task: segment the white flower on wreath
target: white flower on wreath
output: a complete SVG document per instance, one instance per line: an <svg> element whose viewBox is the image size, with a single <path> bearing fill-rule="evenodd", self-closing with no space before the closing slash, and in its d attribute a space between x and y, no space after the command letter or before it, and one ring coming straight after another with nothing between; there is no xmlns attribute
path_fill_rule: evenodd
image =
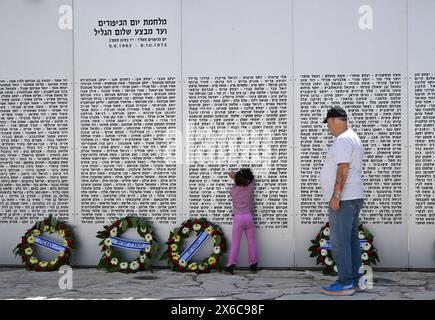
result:
<svg viewBox="0 0 435 320"><path fill-rule="evenodd" d="M110 231L110 235L113 237L116 237L118 235L117 228L115 227Z"/></svg>
<svg viewBox="0 0 435 320"><path fill-rule="evenodd" d="M145 252L147 253L151 252L151 248L153 248L149 245L145 247Z"/></svg>
<svg viewBox="0 0 435 320"><path fill-rule="evenodd" d="M139 263L136 261L134 261L130 263L130 269L133 270L137 270L139 267Z"/></svg>
<svg viewBox="0 0 435 320"><path fill-rule="evenodd" d="M40 263L39 261L39 265L42 267L46 267L48 264L49 263L45 261L41 261Z"/></svg>
<svg viewBox="0 0 435 320"><path fill-rule="evenodd" d="M198 265L198 269L201 271L205 270L205 268L204 263L203 265L202 263Z"/></svg>
<svg viewBox="0 0 435 320"><path fill-rule="evenodd" d="M327 264L328 266L333 264L332 258L331 260L329 257L326 257L325 262L326 266Z"/></svg>
<svg viewBox="0 0 435 320"><path fill-rule="evenodd" d="M70 246L69 245L67 240L64 240L64 246L66 247Z"/></svg>
<svg viewBox="0 0 435 320"><path fill-rule="evenodd" d="M152 241L153 240L153 236L149 233L148 232L145 236L145 240L148 242Z"/></svg>
<svg viewBox="0 0 435 320"><path fill-rule="evenodd" d="M365 252L366 251L370 250L371 246L371 244L367 242L363 244L363 248Z"/></svg>
<svg viewBox="0 0 435 320"><path fill-rule="evenodd" d="M108 246L108 247L112 246L112 240L110 238L106 238L104 241L104 245Z"/></svg>
<svg viewBox="0 0 435 320"><path fill-rule="evenodd" d="M142 233L146 233L147 229L145 228L140 228L140 230Z"/></svg>
<svg viewBox="0 0 435 320"><path fill-rule="evenodd" d="M117 265L118 263L118 259L116 258L112 258L111 261L112 266L113 265Z"/></svg>
<svg viewBox="0 0 435 320"><path fill-rule="evenodd" d="M61 257L65 255L65 252L64 251L60 251L58 255Z"/></svg>
<svg viewBox="0 0 435 320"><path fill-rule="evenodd" d="M27 242L30 244L33 244L35 242L35 238L32 234L32 236L30 236L27 238Z"/></svg>
<svg viewBox="0 0 435 320"><path fill-rule="evenodd" d="M214 246L213 252L216 254L219 254L221 249L220 250L220 246Z"/></svg>
<svg viewBox="0 0 435 320"><path fill-rule="evenodd" d="M361 259L365 261L369 259L369 257L367 253L363 253L361 256Z"/></svg>
<svg viewBox="0 0 435 320"><path fill-rule="evenodd" d="M29 261L31 264L35 264L38 263L38 259L36 259L36 258L32 256L29 260Z"/></svg>
<svg viewBox="0 0 435 320"><path fill-rule="evenodd" d="M180 259L179 261L179 265L183 267L184 267L188 264L187 263L184 259Z"/></svg>
<svg viewBox="0 0 435 320"><path fill-rule="evenodd" d="M41 233L39 229L34 229L32 233L34 234L32 235L39 236Z"/></svg>
<svg viewBox="0 0 435 320"><path fill-rule="evenodd" d="M184 234L185 234L189 233L190 229L187 227L183 227L182 232Z"/></svg>
<svg viewBox="0 0 435 320"><path fill-rule="evenodd" d="M201 225L199 224L194 224L193 227L194 232L195 231L199 231L201 229Z"/></svg>
<svg viewBox="0 0 435 320"><path fill-rule="evenodd" d="M61 229L60 231L59 229L59 235L64 238L65 236L65 230Z"/></svg>
<svg viewBox="0 0 435 320"><path fill-rule="evenodd" d="M326 245L326 240L323 238L321 238L319 242L319 245L322 246Z"/></svg>
<svg viewBox="0 0 435 320"><path fill-rule="evenodd" d="M26 248L25 251L26 256L27 255L31 255L33 252L32 248Z"/></svg>
<svg viewBox="0 0 435 320"><path fill-rule="evenodd" d="M327 227L323 230L323 235L328 236L330 235L330 229L331 228Z"/></svg>
<svg viewBox="0 0 435 320"><path fill-rule="evenodd" d="M365 233L363 231L359 231L359 239L365 239Z"/></svg>
<svg viewBox="0 0 435 320"><path fill-rule="evenodd" d="M121 263L120 264L120 268L123 269L127 269L129 265L127 262L123 262Z"/></svg>
<svg viewBox="0 0 435 320"><path fill-rule="evenodd" d="M338 273L338 268L336 264L333 269L334 269L334 271Z"/></svg>
<svg viewBox="0 0 435 320"><path fill-rule="evenodd" d="M52 260L51 260L50 264L53 265L55 265L58 261L58 259L56 258Z"/></svg>
<svg viewBox="0 0 435 320"><path fill-rule="evenodd" d="M321 256L327 256L328 252L326 249L321 249Z"/></svg>
<svg viewBox="0 0 435 320"><path fill-rule="evenodd" d="M106 251L105 249L105 254L107 257L111 256L112 251L108 249Z"/></svg>
<svg viewBox="0 0 435 320"><path fill-rule="evenodd" d="M147 255L143 255L139 256L139 259L141 263L144 263L147 257L145 256Z"/></svg>

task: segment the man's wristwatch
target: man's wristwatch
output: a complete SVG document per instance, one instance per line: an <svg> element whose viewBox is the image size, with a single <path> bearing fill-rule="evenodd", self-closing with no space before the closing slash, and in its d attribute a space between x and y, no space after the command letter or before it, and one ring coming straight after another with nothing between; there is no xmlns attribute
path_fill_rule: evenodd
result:
<svg viewBox="0 0 435 320"><path fill-rule="evenodd" d="M340 199L340 194L342 193L338 192L334 192L333 195L334 198Z"/></svg>

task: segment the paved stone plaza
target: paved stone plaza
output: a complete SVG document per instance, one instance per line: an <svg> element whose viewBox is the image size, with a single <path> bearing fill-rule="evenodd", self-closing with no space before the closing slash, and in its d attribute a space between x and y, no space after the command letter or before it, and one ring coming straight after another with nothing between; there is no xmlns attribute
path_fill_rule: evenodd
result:
<svg viewBox="0 0 435 320"><path fill-rule="evenodd" d="M73 289L59 289L59 279L64 275L57 272L45 273L29 272L21 268L0 268L0 299L208 299L231 300L313 300L328 299L373 300L381 299L394 300L422 300L435 299L435 272L374 272L374 284L373 289L356 292L353 296L345 297L331 297L320 293L319 288L335 280L336 278L322 275L320 271L261 270L256 274L250 273L246 270L236 270L235 275L228 275L218 272L207 274L186 274L176 273L166 269L158 269L151 272L144 272L133 274L107 273L103 271L90 268L73 268Z"/></svg>

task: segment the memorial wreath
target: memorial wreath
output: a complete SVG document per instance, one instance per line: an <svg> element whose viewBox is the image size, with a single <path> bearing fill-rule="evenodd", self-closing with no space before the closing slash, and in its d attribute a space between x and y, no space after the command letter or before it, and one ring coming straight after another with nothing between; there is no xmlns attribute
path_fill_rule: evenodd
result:
<svg viewBox="0 0 435 320"><path fill-rule="evenodd" d="M316 257L316 263L319 264L321 263L323 267L322 272L326 275L330 275L334 276L338 274L338 269L332 255L332 247L330 243L330 232L331 232L328 221L320 230L315 239L311 240L311 247L307 250L311 252L310 257ZM361 251L361 256L363 265L367 265L376 264L376 261L380 261L377 251L373 244L374 236L361 224L359 227L359 235Z"/></svg>
<svg viewBox="0 0 435 320"><path fill-rule="evenodd" d="M158 250L159 246L157 242L153 241L153 237L151 223L143 218L133 217L126 217L118 220L109 226L104 226L104 231L97 231L97 238L103 240L99 243L103 255L97 267L99 269L105 269L109 272L133 273L139 271L148 270L152 270L151 259ZM113 248L125 249L130 250L139 251L139 256L132 261L128 262L123 260L121 253ZM130 228L136 228L138 234L144 241L129 240L118 237Z"/></svg>
<svg viewBox="0 0 435 320"><path fill-rule="evenodd" d="M222 270L221 258L226 250L226 241L222 229L218 226L209 222L204 218L190 219L182 223L182 226L174 229L170 234L167 244L167 249L161 259L167 259L168 264L173 271L204 273L208 273L213 269ZM199 262L190 262L190 260L200 248L211 236L213 243L213 251L211 255ZM185 239L188 238L192 231L196 232L196 238L188 247L181 251Z"/></svg>
<svg viewBox="0 0 435 320"><path fill-rule="evenodd" d="M49 215L49 217L36 223L32 228L27 230L21 241L14 250L14 254L21 257L21 259L27 270L40 271L53 271L58 270L61 265L69 265L72 251L75 247L74 237L72 228L64 222L56 219ZM40 260L33 255L34 251L33 246L36 245L51 251L57 252L57 256L50 261ZM43 233L57 234L65 240L61 244L46 238L41 237Z"/></svg>

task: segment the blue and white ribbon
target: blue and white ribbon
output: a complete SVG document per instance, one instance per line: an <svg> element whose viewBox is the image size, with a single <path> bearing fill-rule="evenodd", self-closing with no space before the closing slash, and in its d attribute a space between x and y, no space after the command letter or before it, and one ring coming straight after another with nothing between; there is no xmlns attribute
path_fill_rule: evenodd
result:
<svg viewBox="0 0 435 320"><path fill-rule="evenodd" d="M202 246L210 237L210 236L207 232L203 231L202 231L190 245L184 250L180 256L180 260L189 261Z"/></svg>
<svg viewBox="0 0 435 320"><path fill-rule="evenodd" d="M330 245L330 240L325 240L325 244L321 245L320 246L321 249L332 250L333 250L333 248L331 244ZM362 246L369 241L366 240L360 240L360 247L364 247Z"/></svg>
<svg viewBox="0 0 435 320"><path fill-rule="evenodd" d="M110 238L112 242L112 246L115 247L122 249L133 250L138 251L142 251L146 249L146 247L150 246L151 245L147 242L139 241L127 240L116 237L110 237Z"/></svg>
<svg viewBox="0 0 435 320"><path fill-rule="evenodd" d="M66 247L63 245L42 237L38 236L34 236L35 238L35 244L39 246L55 252L60 252L65 251L67 247Z"/></svg>

